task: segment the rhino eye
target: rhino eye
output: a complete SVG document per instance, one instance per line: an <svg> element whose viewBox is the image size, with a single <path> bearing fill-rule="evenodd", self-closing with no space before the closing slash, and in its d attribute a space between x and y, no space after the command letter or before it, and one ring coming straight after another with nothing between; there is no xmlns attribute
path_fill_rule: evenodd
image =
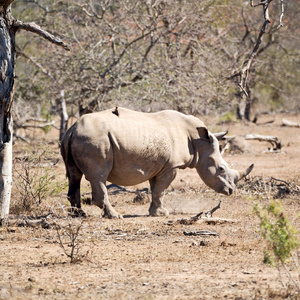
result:
<svg viewBox="0 0 300 300"><path fill-rule="evenodd" d="M222 166L221 166L218 168L220 172L224 172L225 170L226 169Z"/></svg>

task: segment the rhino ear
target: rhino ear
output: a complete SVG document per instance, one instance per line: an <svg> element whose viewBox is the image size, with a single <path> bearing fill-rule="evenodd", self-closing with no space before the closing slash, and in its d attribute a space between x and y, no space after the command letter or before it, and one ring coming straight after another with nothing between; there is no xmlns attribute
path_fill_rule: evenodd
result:
<svg viewBox="0 0 300 300"><path fill-rule="evenodd" d="M211 142L213 141L213 138L209 132L206 127L197 127L197 128L200 138L206 141Z"/></svg>

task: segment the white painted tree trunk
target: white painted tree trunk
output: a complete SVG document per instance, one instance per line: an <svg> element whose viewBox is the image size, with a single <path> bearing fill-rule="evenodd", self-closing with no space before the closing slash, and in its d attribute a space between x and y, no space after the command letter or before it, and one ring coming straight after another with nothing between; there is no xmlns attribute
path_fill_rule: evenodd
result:
<svg viewBox="0 0 300 300"><path fill-rule="evenodd" d="M1 144L0 157L0 220L4 220L8 217L9 213L9 208L11 196L12 178L12 131L11 129L9 141L3 143L1 140L0 146ZM3 116L0 116L0 121L3 125ZM12 120L11 118L9 126L12 130ZM1 135L4 133L1 129Z"/></svg>
<svg viewBox="0 0 300 300"><path fill-rule="evenodd" d="M60 114L61 118L60 131L59 141L61 141L64 134L67 130L68 126L68 120L69 118L67 113L65 97L64 96L64 90L61 90L60 107Z"/></svg>

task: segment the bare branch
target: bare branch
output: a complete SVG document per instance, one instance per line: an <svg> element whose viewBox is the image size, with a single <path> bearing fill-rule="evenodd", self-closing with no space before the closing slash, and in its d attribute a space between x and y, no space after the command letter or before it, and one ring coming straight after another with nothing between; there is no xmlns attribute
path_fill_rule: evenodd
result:
<svg viewBox="0 0 300 300"><path fill-rule="evenodd" d="M19 20L15 20L13 26L14 27L16 31L21 29L35 33L46 39L51 42L57 45L62 47L66 50L70 51L70 49L68 45L58 38L57 38L33 22L27 23L25 23Z"/></svg>
<svg viewBox="0 0 300 300"><path fill-rule="evenodd" d="M52 126L57 129L60 129L56 126L55 125L55 121L51 121L53 122L49 122L42 124L37 125L33 124L26 123L22 124L17 124L15 125L19 128L39 128L43 129L48 126Z"/></svg>
<svg viewBox="0 0 300 300"><path fill-rule="evenodd" d="M278 30L279 28L283 26L282 20L284 16L284 2L285 1L281 0L281 13L279 19L279 23L273 31L274 32Z"/></svg>
<svg viewBox="0 0 300 300"><path fill-rule="evenodd" d="M152 30L151 30L146 33L144 33L125 45L124 48L117 58L114 59L112 63L108 66L101 76L103 78L109 73L114 66L118 64L126 52L127 49L133 44L141 40L147 36L152 33Z"/></svg>
<svg viewBox="0 0 300 300"><path fill-rule="evenodd" d="M265 21L264 22L262 26L254 47L248 59L244 62L244 66L240 71L236 72L227 79L232 79L236 77L240 76L240 80L238 84L243 95L247 97L249 96L246 90L247 90L247 82L248 74L254 59L257 54L262 41L262 38L266 30L267 25L271 22L270 21L268 9L269 5L273 0L266 0L254 5L252 0L251 2L250 0L250 4L252 7L256 7L261 5L263 6L264 16Z"/></svg>
<svg viewBox="0 0 300 300"><path fill-rule="evenodd" d="M242 17L245 29L245 33L243 38L242 41L244 41L249 34L250 36L250 32L249 27L246 20L245 13L245 9L246 5L244 5L242 9ZM250 38L251 40L254 44L254 40L253 42L251 36Z"/></svg>
<svg viewBox="0 0 300 300"><path fill-rule="evenodd" d="M284 5L283 0L281 0L281 13L279 21L279 26L283 26L282 21L282 20L284 16Z"/></svg>

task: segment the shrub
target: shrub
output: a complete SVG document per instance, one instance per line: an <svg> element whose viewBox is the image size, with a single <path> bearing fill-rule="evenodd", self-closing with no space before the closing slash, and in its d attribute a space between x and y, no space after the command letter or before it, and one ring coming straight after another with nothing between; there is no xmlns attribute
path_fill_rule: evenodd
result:
<svg viewBox="0 0 300 300"><path fill-rule="evenodd" d="M282 284L286 289L286 285L283 281L280 273L282 268L286 273L288 279L293 285L298 292L300 292L300 287L299 280L300 270L296 250L300 245L298 237L298 233L284 213L281 201L271 201L268 205L261 207L258 203L254 205L254 211L260 220L260 232L266 243L266 248L264 251L264 257L263 262L278 268ZM287 267L287 263L292 263L298 274L298 280L293 277Z"/></svg>
<svg viewBox="0 0 300 300"><path fill-rule="evenodd" d="M21 159L15 159L14 168L14 197L12 197L11 212L16 214L32 212L39 213L41 210L41 204L49 197L54 197L60 194L67 184L65 180L62 181L57 179L57 170L55 166L58 161L58 154L53 152L46 146L41 145L39 151L33 152L29 150Z"/></svg>

